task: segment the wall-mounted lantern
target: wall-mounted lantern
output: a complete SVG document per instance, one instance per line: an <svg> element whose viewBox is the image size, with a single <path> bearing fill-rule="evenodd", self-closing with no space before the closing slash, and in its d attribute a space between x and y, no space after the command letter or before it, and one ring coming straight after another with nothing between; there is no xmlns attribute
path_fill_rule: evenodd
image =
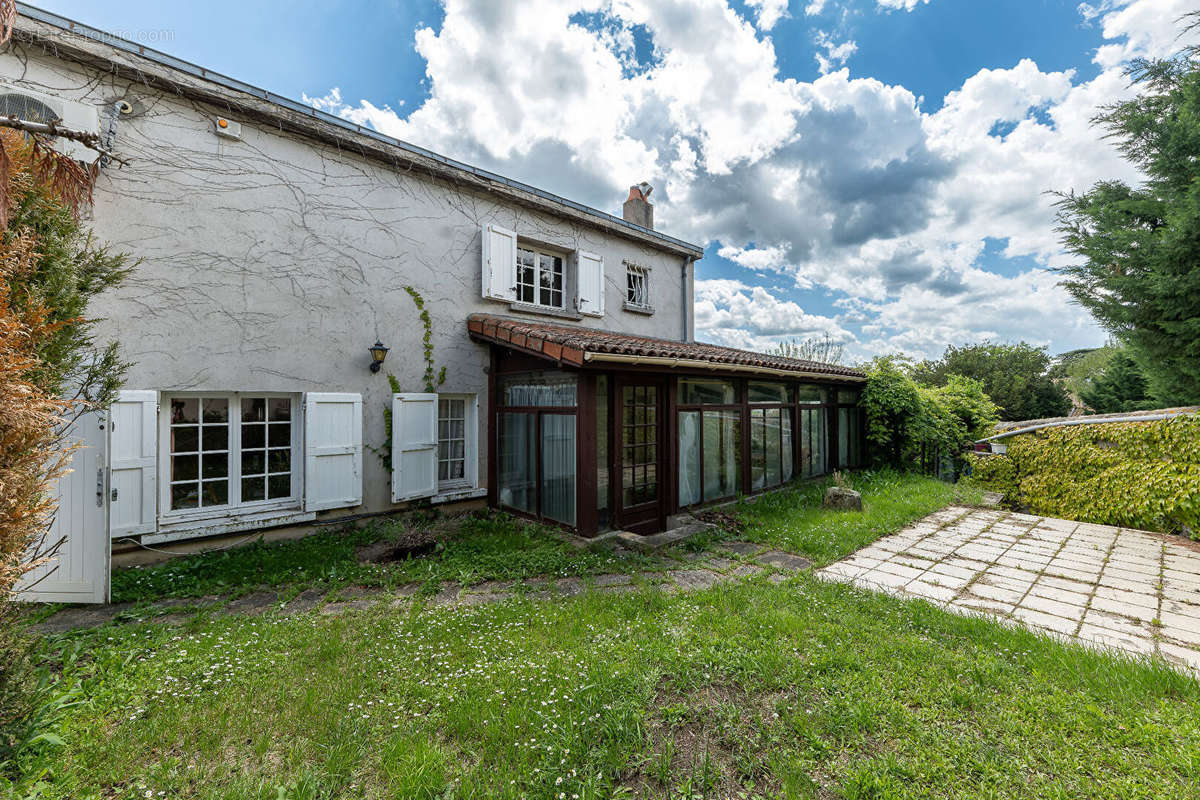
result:
<svg viewBox="0 0 1200 800"><path fill-rule="evenodd" d="M389 348L383 345L381 341L377 340L375 344L368 349L371 354L372 360L370 366L370 370L373 374L379 372L386 357Z"/></svg>

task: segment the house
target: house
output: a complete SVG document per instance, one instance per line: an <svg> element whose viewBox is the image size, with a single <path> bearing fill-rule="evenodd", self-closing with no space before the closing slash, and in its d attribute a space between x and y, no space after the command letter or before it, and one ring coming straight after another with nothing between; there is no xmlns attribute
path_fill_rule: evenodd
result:
<svg viewBox="0 0 1200 800"><path fill-rule="evenodd" d="M648 185L633 186L620 218L462 163L44 11L22 6L12 45L0 55L0 114L60 118L72 126L97 131L130 165L102 164L89 223L100 240L139 259L134 275L90 309L132 364L120 400L77 434L89 446L61 494L60 526L73 544L63 560L90 564L92 548L156 546L249 531L346 522L420 503L480 502L588 535L615 528L646 533L661 530L677 512L860 463L862 435L857 393L865 377L856 370L696 343L691 291L701 247L656 231Z"/></svg>

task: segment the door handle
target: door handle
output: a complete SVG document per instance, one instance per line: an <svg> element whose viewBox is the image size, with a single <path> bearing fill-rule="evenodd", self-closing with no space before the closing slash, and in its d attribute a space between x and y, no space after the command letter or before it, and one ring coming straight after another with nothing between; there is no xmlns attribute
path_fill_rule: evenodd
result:
<svg viewBox="0 0 1200 800"><path fill-rule="evenodd" d="M111 500L115 502L118 498L118 491L115 487L111 491Z"/></svg>
<svg viewBox="0 0 1200 800"><path fill-rule="evenodd" d="M96 501L97 507L103 507L104 502L105 476L105 471L103 467L97 468L96 481Z"/></svg>

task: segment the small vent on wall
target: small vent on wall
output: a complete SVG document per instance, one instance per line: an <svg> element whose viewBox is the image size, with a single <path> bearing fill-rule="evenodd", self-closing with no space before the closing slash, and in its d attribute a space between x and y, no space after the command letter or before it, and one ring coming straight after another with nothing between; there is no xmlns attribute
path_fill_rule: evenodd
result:
<svg viewBox="0 0 1200 800"><path fill-rule="evenodd" d="M19 119L31 122L48 123L61 120L61 113L42 101L26 95L15 93L0 94L0 117L8 117L15 116Z"/></svg>

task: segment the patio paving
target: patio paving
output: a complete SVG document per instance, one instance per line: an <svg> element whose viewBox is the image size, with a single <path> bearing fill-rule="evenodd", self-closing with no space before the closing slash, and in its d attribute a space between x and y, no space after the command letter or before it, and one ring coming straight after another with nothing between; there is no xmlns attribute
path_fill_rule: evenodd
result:
<svg viewBox="0 0 1200 800"><path fill-rule="evenodd" d="M818 577L903 596L921 598L955 612L982 614L1090 645L1141 655L1153 655L1200 674L1200 547L1181 538L1136 530L994 510L948 507L815 573Z"/></svg>

